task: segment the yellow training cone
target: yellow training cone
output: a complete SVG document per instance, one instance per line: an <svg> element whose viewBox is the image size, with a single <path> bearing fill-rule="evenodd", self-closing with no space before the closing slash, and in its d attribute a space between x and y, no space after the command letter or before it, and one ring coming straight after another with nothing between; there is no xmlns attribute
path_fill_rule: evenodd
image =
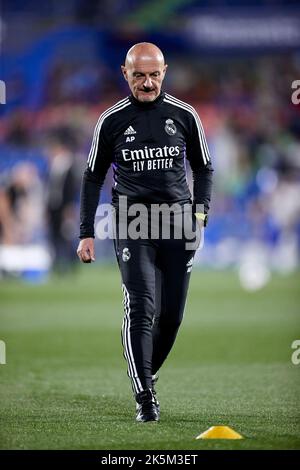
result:
<svg viewBox="0 0 300 470"><path fill-rule="evenodd" d="M198 439L243 439L243 436L242 436L238 433L229 427L227 426L212 426L206 431L195 438Z"/></svg>

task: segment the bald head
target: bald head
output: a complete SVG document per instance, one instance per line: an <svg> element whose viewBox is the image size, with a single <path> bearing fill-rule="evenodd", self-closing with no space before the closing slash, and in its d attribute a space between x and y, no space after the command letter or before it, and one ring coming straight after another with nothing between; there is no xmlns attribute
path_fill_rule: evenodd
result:
<svg viewBox="0 0 300 470"><path fill-rule="evenodd" d="M136 44L129 49L126 56L125 65L121 66L123 74L128 83L134 97L140 101L149 102L155 100L160 93L162 82L164 78L167 67L165 63L163 54L159 48L154 44L145 42Z"/></svg>
<svg viewBox="0 0 300 470"><path fill-rule="evenodd" d="M156 61L164 65L164 57L162 51L154 44L145 42L143 43L138 43L131 47L127 53L125 63L126 67L130 66L136 62L136 61L140 62L141 61L147 62Z"/></svg>

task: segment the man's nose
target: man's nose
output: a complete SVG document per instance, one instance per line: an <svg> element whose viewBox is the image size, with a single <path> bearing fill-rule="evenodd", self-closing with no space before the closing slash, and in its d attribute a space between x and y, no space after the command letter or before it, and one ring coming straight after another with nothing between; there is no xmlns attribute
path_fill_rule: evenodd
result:
<svg viewBox="0 0 300 470"><path fill-rule="evenodd" d="M144 84L144 87L151 88L152 88L152 82L150 77L146 77Z"/></svg>

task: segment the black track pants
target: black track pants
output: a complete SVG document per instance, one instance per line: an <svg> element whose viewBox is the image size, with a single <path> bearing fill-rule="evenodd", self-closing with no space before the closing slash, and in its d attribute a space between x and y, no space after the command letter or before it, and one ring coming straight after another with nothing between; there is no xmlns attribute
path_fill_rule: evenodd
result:
<svg viewBox="0 0 300 470"><path fill-rule="evenodd" d="M131 381L134 394L151 387L152 375L158 371L168 355L174 343L180 325L182 321L195 249L186 249L187 240L184 236L180 239L144 239L121 239L117 236L115 240L115 250L122 279L124 314L122 329L122 340L124 356L128 366L128 375ZM191 223L194 231L198 231L196 219L191 215ZM119 225L117 221L116 227L118 232Z"/></svg>

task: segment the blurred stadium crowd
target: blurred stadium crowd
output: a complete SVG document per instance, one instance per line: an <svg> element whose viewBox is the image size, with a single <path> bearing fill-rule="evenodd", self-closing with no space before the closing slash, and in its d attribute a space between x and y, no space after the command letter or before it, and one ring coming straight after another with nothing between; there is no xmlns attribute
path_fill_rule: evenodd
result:
<svg viewBox="0 0 300 470"><path fill-rule="evenodd" d="M41 23L36 16L36 1L28 2L25 25L30 32L22 44L12 32L18 28L23 2L13 0L2 13L3 36L2 41L3 60L0 72L4 75L7 92L7 105L1 105L0 142L0 269L1 273L19 273L35 278L36 273L46 273L53 267L61 271L72 269L78 265L76 257L79 223L79 195L81 175L85 165L95 123L103 110L129 93L118 69L129 46L141 40L155 40L165 53L169 67L164 89L195 107L199 113L205 129L215 169L213 198L209 225L206 230L205 249L198 253L197 258L201 265L217 268L239 266L249 279L261 277L263 283L271 269L289 272L299 268L300 238L300 106L291 103L292 82L300 77L300 52L296 49L229 50L218 52L213 48L200 52L196 49L171 46L168 38L160 34L162 26L141 29L132 23L132 10L145 4L145 15L148 2L92 2L95 8L86 8L86 2L67 2L69 25L62 24L61 13L62 6L42 7L43 18L48 15L48 22ZM181 2L181 9L172 11L170 29L176 32L183 28L182 19L194 15L195 2ZM98 261L113 259L111 241L100 241L97 247ZM109 173L101 197L102 202L110 202L111 173ZM116 12L129 20L116 29ZM268 2L250 2L257 9ZM230 2L232 8L240 2ZM285 2L273 2L280 7ZM49 20L49 8L53 16ZM111 30L107 32L109 20Z"/></svg>

